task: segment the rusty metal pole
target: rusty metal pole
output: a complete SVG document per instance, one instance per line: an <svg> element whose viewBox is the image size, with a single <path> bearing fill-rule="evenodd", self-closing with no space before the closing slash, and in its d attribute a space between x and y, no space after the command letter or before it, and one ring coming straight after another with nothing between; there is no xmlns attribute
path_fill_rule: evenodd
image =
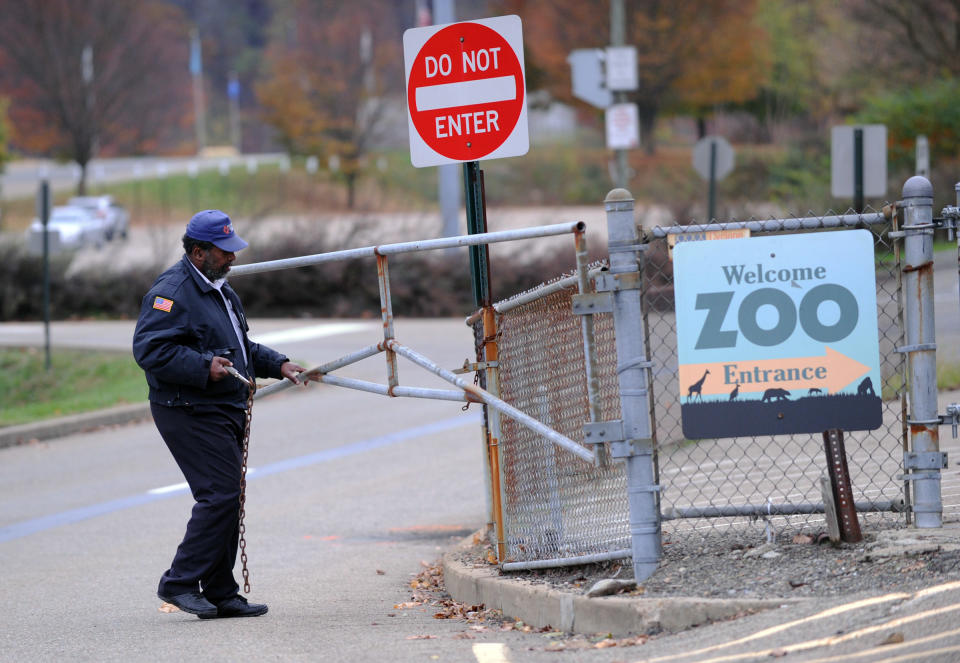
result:
<svg viewBox="0 0 960 663"><path fill-rule="evenodd" d="M495 526L496 538L497 562L502 563L506 560L505 533L502 506L502 479L499 444L501 437L501 422L500 413L492 408L487 408L487 424L488 430L487 445L490 479L491 506ZM499 363L496 314L493 306L484 306L483 311L483 338L486 382L486 390L498 398L500 397L499 380Z"/></svg>
<svg viewBox="0 0 960 663"><path fill-rule="evenodd" d="M913 176L903 186L903 199L899 204L904 210L904 249L903 284L906 331L906 346L898 350L906 354L908 363L910 412L908 420L913 449L904 456L905 477L913 481L915 523L918 528L942 527L941 472L946 457L939 450L939 424L937 390L933 274L933 249L934 227L932 215L933 187L923 176Z"/></svg>
<svg viewBox="0 0 960 663"><path fill-rule="evenodd" d="M390 390L399 385L396 354L385 343L394 339L393 317L389 278L388 262L387 255L376 254L383 326L385 352L387 365L387 379Z"/></svg>
<svg viewBox="0 0 960 663"><path fill-rule="evenodd" d="M854 500L845 449L843 434L842 430L834 428L823 432L823 436L828 465L828 470L832 492L832 497L837 516L841 539L848 543L855 543L863 539Z"/></svg>

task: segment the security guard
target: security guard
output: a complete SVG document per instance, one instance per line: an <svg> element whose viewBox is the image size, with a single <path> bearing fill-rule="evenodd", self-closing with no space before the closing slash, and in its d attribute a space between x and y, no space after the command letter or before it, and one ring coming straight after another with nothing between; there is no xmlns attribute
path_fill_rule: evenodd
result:
<svg viewBox="0 0 960 663"><path fill-rule="evenodd" d="M267 613L267 605L249 603L241 594L233 573L238 544L242 448L248 387L225 370L231 366L243 376L285 378L300 385L301 367L273 349L250 341L241 301L225 279L236 253L249 245L235 233L229 216L218 210L203 210L192 217L182 239L185 256L161 275L144 298L133 338L133 356L146 373L152 416L161 435L185 477L196 502L184 536L171 565L159 582L158 595L161 599L201 618L258 616Z"/></svg>

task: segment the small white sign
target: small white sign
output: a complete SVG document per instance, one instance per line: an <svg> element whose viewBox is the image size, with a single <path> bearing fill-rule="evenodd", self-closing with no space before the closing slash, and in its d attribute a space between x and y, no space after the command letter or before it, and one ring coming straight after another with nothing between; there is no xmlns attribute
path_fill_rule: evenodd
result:
<svg viewBox="0 0 960 663"><path fill-rule="evenodd" d="M862 184L864 197L881 197L887 194L887 132L885 124L875 125L852 125L836 126L832 128L831 157L832 195L837 198L852 198L855 194L855 153L856 131L862 131Z"/></svg>
<svg viewBox="0 0 960 663"><path fill-rule="evenodd" d="M614 91L636 91L638 86L637 50L634 46L614 47L606 48L606 77L607 89Z"/></svg>
<svg viewBox="0 0 960 663"><path fill-rule="evenodd" d="M929 178L930 174L930 162L929 143L926 135L918 135L916 139L916 144L915 148L916 154L916 173L914 174Z"/></svg>
<svg viewBox="0 0 960 663"><path fill-rule="evenodd" d="M637 105L633 103L623 103L613 105L606 109L605 115L606 127L606 141L608 149L632 149L639 146L639 119Z"/></svg>

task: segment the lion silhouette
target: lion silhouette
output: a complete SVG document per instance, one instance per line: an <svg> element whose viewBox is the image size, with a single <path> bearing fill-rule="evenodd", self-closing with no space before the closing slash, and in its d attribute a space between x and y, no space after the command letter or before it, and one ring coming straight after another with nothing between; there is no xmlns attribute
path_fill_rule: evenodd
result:
<svg viewBox="0 0 960 663"><path fill-rule="evenodd" d="M770 388L765 391L761 400L763 402L785 401L789 399L790 392L781 388Z"/></svg>

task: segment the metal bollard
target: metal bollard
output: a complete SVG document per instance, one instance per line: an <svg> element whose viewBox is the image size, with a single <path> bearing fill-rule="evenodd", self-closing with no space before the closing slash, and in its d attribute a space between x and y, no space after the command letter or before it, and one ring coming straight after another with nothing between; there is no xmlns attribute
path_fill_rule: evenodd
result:
<svg viewBox="0 0 960 663"><path fill-rule="evenodd" d="M652 426L649 399L649 363L645 346L638 256L642 249L634 220L634 201L629 191L619 188L609 192L605 200L610 268L604 279L598 279L598 289L612 292L618 375L622 418L622 439L610 445L611 457L625 459L625 465L629 506L629 518L634 575L637 582L645 580L657 569L661 554L661 529L653 462Z"/></svg>
<svg viewBox="0 0 960 663"><path fill-rule="evenodd" d="M938 414L933 279L933 245L934 227L932 215L933 187L923 176L913 176L903 186L903 200L898 204L904 209L904 254L903 281L906 345L900 351L906 353L908 359L910 412L908 418L913 450L904 457L905 479L913 481L915 522L918 528L942 527L942 512L940 471L943 456L939 451L939 431L940 419Z"/></svg>

